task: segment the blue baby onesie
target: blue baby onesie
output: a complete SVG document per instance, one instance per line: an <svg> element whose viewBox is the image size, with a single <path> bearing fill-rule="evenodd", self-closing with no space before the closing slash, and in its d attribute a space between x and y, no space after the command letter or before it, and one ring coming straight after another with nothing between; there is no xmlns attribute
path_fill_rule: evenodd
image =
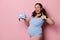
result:
<svg viewBox="0 0 60 40"><path fill-rule="evenodd" d="M34 18L32 15L29 23L28 32L30 36L33 36L38 35L42 33L42 26L44 22L44 21L41 17L39 18Z"/></svg>

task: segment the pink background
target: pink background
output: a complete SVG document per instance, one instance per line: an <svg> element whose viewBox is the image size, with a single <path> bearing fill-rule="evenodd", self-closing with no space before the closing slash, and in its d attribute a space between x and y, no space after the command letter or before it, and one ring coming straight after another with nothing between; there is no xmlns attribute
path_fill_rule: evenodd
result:
<svg viewBox="0 0 60 40"><path fill-rule="evenodd" d="M45 40L60 40L60 24L59 26L60 22L60 0L0 0L0 40L29 40L30 39L28 34L27 31L27 27L22 19L20 23L18 20L18 16L19 12L24 11L29 18L31 14L31 13L34 9L34 4L37 2L41 2L44 7L46 10L50 18L51 18L55 21L55 25L51 26L47 26L45 30L44 29L45 35Z"/></svg>

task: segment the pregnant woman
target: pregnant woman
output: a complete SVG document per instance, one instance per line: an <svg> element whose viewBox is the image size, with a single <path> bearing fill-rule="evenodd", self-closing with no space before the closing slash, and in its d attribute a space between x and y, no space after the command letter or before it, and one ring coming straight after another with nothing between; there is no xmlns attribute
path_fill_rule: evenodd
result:
<svg viewBox="0 0 60 40"><path fill-rule="evenodd" d="M44 23L45 22L50 25L53 25L54 23L54 21L47 16L45 10L42 5L41 3L36 3L35 5L35 9L32 13L31 17L29 19L25 18L27 19L20 18L23 19L28 27L28 33L31 38L31 40L34 40L32 39L37 40L41 40L42 34L42 27Z"/></svg>

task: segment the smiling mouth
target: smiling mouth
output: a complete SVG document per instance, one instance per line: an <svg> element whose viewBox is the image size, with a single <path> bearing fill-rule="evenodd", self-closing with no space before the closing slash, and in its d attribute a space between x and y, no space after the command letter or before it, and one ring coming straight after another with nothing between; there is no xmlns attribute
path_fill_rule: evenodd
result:
<svg viewBox="0 0 60 40"><path fill-rule="evenodd" d="M35 10L38 11L40 10Z"/></svg>

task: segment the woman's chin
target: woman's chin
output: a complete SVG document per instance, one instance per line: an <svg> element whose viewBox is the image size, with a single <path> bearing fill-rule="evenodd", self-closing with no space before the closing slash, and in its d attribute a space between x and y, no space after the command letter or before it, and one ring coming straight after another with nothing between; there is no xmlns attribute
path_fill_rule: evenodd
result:
<svg viewBox="0 0 60 40"><path fill-rule="evenodd" d="M34 11L38 14L41 12L39 11Z"/></svg>

